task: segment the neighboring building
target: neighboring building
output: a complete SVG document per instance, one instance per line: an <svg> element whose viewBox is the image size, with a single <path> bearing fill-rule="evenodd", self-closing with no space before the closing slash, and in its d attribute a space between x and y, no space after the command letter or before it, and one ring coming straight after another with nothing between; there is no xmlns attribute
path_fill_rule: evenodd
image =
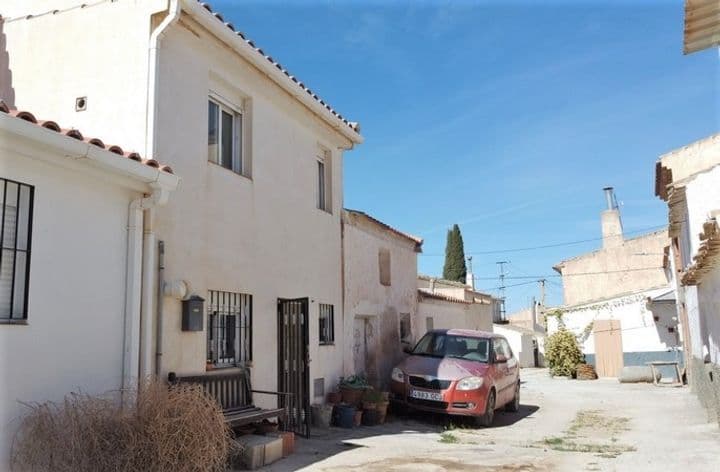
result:
<svg viewBox="0 0 720 472"><path fill-rule="evenodd" d="M520 367L524 368L533 367L540 367L544 366L544 356L541 351L541 347L544 346L544 333L509 324L493 324L493 332L504 336L508 341L512 350L518 360Z"/></svg>
<svg viewBox="0 0 720 472"><path fill-rule="evenodd" d="M150 215L155 236L164 242L164 295L147 294L149 314L160 310L158 354L143 359L162 377L173 371L183 375L204 372L208 363L218 369L250 365L254 389L291 391L306 415L310 403L343 375L343 339L327 339L327 333L340 333L342 314L341 216L343 197L343 153L362 141L358 125L347 121L305 85L212 10L208 4L192 0L164 0L96 2L79 7L79 0L8 0L2 6L5 54L0 54L0 76L12 79L0 87L1 96L93 134L100 134L169 163L184 178L182 186L168 206ZM200 326L181 324L182 299L203 297L205 314ZM256 396L261 407L275 403L275 396ZM38 44L53 44L52 52L38 52ZM147 277L156 277L155 260Z"/></svg>
<svg viewBox="0 0 720 472"><path fill-rule="evenodd" d="M605 190L608 208L602 214L603 248L562 262L553 268L562 275L564 305L552 311L546 309L548 334L554 333L562 324L579 337L588 362L595 364L599 376L616 377L623 365L641 365L654 360L676 360L679 355L676 351L678 347L677 324L667 308L667 298L672 296L664 261L664 252L669 243L665 230L624 239L620 214L611 187ZM652 303L657 299L664 303Z"/></svg>
<svg viewBox="0 0 720 472"><path fill-rule="evenodd" d="M508 315L506 322L493 324L493 331L503 335L507 338L513 351L518 358L521 367L544 367L544 352L545 330L539 319L544 315L544 307L533 300L530 307Z"/></svg>
<svg viewBox="0 0 720 472"><path fill-rule="evenodd" d="M682 323L682 335L690 384L708 410L713 421L720 421L720 229L718 222L720 215L720 133L661 156L656 166L656 195L668 203L669 215L669 235L672 241L668 258L677 298L677 315Z"/></svg>
<svg viewBox="0 0 720 472"><path fill-rule="evenodd" d="M427 331L433 329L469 329L485 331L492 331L492 322L499 312L500 301L488 294L476 291L470 286L457 282L422 275L418 275L417 279L418 293L418 311L416 325L417 329L416 333L421 336Z"/></svg>
<svg viewBox="0 0 720 472"><path fill-rule="evenodd" d="M10 111L4 103L0 103L0 299L0 470L9 470L8 454L19 416L26 410L20 403L59 401L71 391L94 394L130 388L145 374L139 360L152 347L142 342L141 335L155 320L141 316L141 294L144 215L155 205L162 205L179 182L169 168L122 151L119 147L102 145L100 140L75 129L61 129L54 121L39 121L29 112Z"/></svg>
<svg viewBox="0 0 720 472"><path fill-rule="evenodd" d="M373 385L384 388L390 377L391 370L403 357L402 345L412 345L418 334L414 321L417 315L417 255L422 249L422 239L401 232L362 212L346 209L343 214L343 262L344 306L343 335L345 340L343 371L345 375L364 374Z"/></svg>

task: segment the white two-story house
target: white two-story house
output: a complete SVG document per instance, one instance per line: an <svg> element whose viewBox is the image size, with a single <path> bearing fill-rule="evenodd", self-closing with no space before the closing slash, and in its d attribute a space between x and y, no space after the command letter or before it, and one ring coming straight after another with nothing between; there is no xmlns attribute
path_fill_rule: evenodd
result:
<svg viewBox="0 0 720 472"><path fill-rule="evenodd" d="M157 259L148 262L143 276L142 335L150 347L140 356L139 375L195 374L209 370L250 366L254 389L293 391L300 407L309 405L334 386L343 370L341 332L342 297L341 234L343 154L362 141L357 124L348 121L206 4L193 0L122 0L84 3L79 0L8 0L0 5L0 98L10 105L29 109L100 136L168 164L183 181L166 208L148 210L144 231L148 244L158 244ZM190 299L202 304L202 318L182 317ZM257 398L257 404L276 400Z"/></svg>

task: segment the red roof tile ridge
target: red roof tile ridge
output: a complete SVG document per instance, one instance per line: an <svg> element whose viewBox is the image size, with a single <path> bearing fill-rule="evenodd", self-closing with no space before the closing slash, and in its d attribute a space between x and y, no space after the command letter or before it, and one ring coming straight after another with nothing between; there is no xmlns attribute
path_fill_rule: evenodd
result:
<svg viewBox="0 0 720 472"><path fill-rule="evenodd" d="M73 139L79 140L116 154L121 157L136 161L150 167L158 169L169 174L173 174L172 167L160 163L154 159L148 158L142 158L137 152L132 152L126 153L119 145L106 145L100 138L94 137L84 137L82 133L78 130L73 128L63 128L54 121L48 120L38 120L31 112L22 110L12 109L2 100L0 100L0 113L4 113L10 116L26 121L35 125L66 136Z"/></svg>

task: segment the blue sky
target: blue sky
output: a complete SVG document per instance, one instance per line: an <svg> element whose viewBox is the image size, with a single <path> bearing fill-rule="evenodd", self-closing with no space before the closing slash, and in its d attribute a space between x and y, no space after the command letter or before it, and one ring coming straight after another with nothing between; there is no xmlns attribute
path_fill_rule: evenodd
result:
<svg viewBox="0 0 720 472"><path fill-rule="evenodd" d="M602 186L615 186L626 232L636 233L661 226L666 220L665 205L653 195L654 163L659 155L720 130L718 50L708 50L688 56L682 54L683 1L654 1L474 2L424 1L350 2L213 1L212 6L350 120L360 121L366 142L345 156L345 206L369 212L390 225L425 238L424 252L418 260L421 273L441 275L446 231L454 222L460 224L467 254L473 254L478 288L496 291L497 261L507 259L509 276L553 275L552 264L598 247L599 241L536 250L487 254L491 251L530 247L597 238L600 234L599 215L604 206ZM509 312L523 307L537 291L537 284L530 283L507 289ZM559 278L548 283L548 303L562 302ZM508 285L530 280L512 279Z"/></svg>

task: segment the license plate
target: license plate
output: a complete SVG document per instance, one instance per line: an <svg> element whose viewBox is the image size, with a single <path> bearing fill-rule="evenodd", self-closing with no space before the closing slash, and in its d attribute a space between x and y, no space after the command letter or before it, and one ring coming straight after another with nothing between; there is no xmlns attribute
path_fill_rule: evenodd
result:
<svg viewBox="0 0 720 472"><path fill-rule="evenodd" d="M442 401L443 399L441 393L430 392L414 390L411 390L410 395L411 397L419 399L437 401Z"/></svg>

